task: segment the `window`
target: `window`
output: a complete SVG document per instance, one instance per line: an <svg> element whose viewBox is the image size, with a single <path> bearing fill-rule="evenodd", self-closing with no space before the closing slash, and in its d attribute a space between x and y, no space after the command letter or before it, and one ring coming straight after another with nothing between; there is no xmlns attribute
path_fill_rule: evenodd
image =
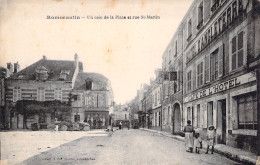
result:
<svg viewBox="0 0 260 165"><path fill-rule="evenodd" d="M191 71L189 71L187 75L187 91L190 91L191 89Z"/></svg>
<svg viewBox="0 0 260 165"><path fill-rule="evenodd" d="M233 37L231 41L231 46L232 44L231 49L232 58L231 62L232 60L232 66L231 64L232 70L234 70L241 67L242 66L243 66L244 57L243 52L243 43L244 45L243 36L244 32L243 31L238 34L238 35Z"/></svg>
<svg viewBox="0 0 260 165"><path fill-rule="evenodd" d="M200 29L202 27L203 23L203 3L202 1L198 7L198 24L197 29Z"/></svg>
<svg viewBox="0 0 260 165"><path fill-rule="evenodd" d="M37 91L37 101L45 101L45 92L44 88L40 87L39 87Z"/></svg>
<svg viewBox="0 0 260 165"><path fill-rule="evenodd" d="M21 100L21 91L20 87L15 87L13 90L13 102L15 102L19 100Z"/></svg>
<svg viewBox="0 0 260 165"><path fill-rule="evenodd" d="M202 62L198 64L197 67L197 85L198 87L202 85L203 85L203 62Z"/></svg>
<svg viewBox="0 0 260 165"><path fill-rule="evenodd" d="M188 36L187 40L189 41L192 35L192 21L193 20L189 19L188 24L188 30L187 28L188 32Z"/></svg>
<svg viewBox="0 0 260 165"><path fill-rule="evenodd" d="M92 88L92 80L88 79L87 81L86 79L86 90L91 90Z"/></svg>
<svg viewBox="0 0 260 165"><path fill-rule="evenodd" d="M237 98L238 116L238 128L241 129L252 129L257 130L257 102L256 93L251 93L249 94L240 96Z"/></svg>
<svg viewBox="0 0 260 165"><path fill-rule="evenodd" d="M211 81L213 81L217 79L218 77L218 69L219 67L218 64L219 66L218 62L218 49L212 53L210 57L210 71Z"/></svg>
<svg viewBox="0 0 260 165"><path fill-rule="evenodd" d="M62 98L62 92L61 88L56 88L54 94L54 99L56 100L60 100L61 102Z"/></svg>

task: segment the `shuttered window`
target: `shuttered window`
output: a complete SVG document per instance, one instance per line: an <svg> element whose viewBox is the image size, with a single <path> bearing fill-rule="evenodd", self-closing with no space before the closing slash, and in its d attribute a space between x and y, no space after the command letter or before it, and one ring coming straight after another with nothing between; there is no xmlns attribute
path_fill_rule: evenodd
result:
<svg viewBox="0 0 260 165"><path fill-rule="evenodd" d="M197 85L198 87L202 85L203 85L203 62L202 62L198 64L197 67Z"/></svg>
<svg viewBox="0 0 260 165"><path fill-rule="evenodd" d="M205 81L207 84L210 80L210 56L208 55L206 55L205 60Z"/></svg>
<svg viewBox="0 0 260 165"><path fill-rule="evenodd" d="M189 71L187 75L187 91L190 91L191 89L191 71Z"/></svg>
<svg viewBox="0 0 260 165"><path fill-rule="evenodd" d="M21 100L21 88L19 87L15 87L13 90L13 102L15 102L19 100Z"/></svg>
<svg viewBox="0 0 260 165"><path fill-rule="evenodd" d="M217 79L218 77L218 71L219 67L218 64L219 66L218 61L218 49L212 53L210 57L210 76L211 74L210 78L211 76L210 80L213 81Z"/></svg>
<svg viewBox="0 0 260 165"><path fill-rule="evenodd" d="M37 91L37 101L45 101L45 89L41 87L39 87Z"/></svg>
<svg viewBox="0 0 260 165"><path fill-rule="evenodd" d="M231 65L231 69L234 70L243 66L244 62L244 55L243 51L244 39L243 35L244 33L243 31L239 33L238 34L238 35L233 37L231 41L231 55L232 53L231 59L232 57L231 61L232 63Z"/></svg>
<svg viewBox="0 0 260 165"><path fill-rule="evenodd" d="M224 67L225 69L224 60L225 56L224 55L224 45L223 44L219 47L218 58L219 63L218 67L219 73L219 77L222 77L224 74Z"/></svg>

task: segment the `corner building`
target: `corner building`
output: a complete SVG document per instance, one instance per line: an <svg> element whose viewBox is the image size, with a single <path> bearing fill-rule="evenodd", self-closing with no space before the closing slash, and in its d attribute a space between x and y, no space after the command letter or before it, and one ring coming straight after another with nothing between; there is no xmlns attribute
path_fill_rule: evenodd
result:
<svg viewBox="0 0 260 165"><path fill-rule="evenodd" d="M209 125L214 125L216 132L216 142L230 146L253 152L257 152L257 127L258 123L257 118L257 88L256 75L254 70L250 69L249 65L259 59L260 47L260 33L258 29L260 28L259 7L259 2L255 0L195 0L189 9L182 22L183 26L183 63L184 67L183 76L183 88L184 92L183 99L183 122L182 127L187 124L187 120L191 120L192 124L201 135L202 139L206 139L206 132Z"/></svg>

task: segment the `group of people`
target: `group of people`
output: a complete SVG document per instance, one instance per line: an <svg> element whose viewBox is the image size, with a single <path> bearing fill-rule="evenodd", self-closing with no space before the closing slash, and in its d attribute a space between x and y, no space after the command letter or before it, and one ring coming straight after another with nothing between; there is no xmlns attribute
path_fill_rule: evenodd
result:
<svg viewBox="0 0 260 165"><path fill-rule="evenodd" d="M199 154L202 147L202 141L200 137L200 134L196 132L195 131L192 125L190 119L189 121L188 119L187 124L184 128L185 138L185 143L186 151L191 153L193 152L193 148L195 148L196 152L197 153ZM211 147L211 151L212 155L214 151L215 135L214 126L212 125L208 127L207 132L207 150L206 154L208 154L209 150L210 146Z"/></svg>

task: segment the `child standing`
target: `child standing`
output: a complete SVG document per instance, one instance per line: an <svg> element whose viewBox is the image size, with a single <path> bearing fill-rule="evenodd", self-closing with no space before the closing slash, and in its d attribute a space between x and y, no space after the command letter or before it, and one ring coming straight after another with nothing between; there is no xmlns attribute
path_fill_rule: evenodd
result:
<svg viewBox="0 0 260 165"><path fill-rule="evenodd" d="M206 154L208 154L209 148L211 145L211 150L212 148L211 153L212 155L214 151L214 147L215 135L214 126L212 125L210 126L209 127L207 133L207 150Z"/></svg>
<svg viewBox="0 0 260 165"><path fill-rule="evenodd" d="M194 146L197 154L198 153L199 154L201 146L201 141L202 143L199 133L195 133Z"/></svg>

